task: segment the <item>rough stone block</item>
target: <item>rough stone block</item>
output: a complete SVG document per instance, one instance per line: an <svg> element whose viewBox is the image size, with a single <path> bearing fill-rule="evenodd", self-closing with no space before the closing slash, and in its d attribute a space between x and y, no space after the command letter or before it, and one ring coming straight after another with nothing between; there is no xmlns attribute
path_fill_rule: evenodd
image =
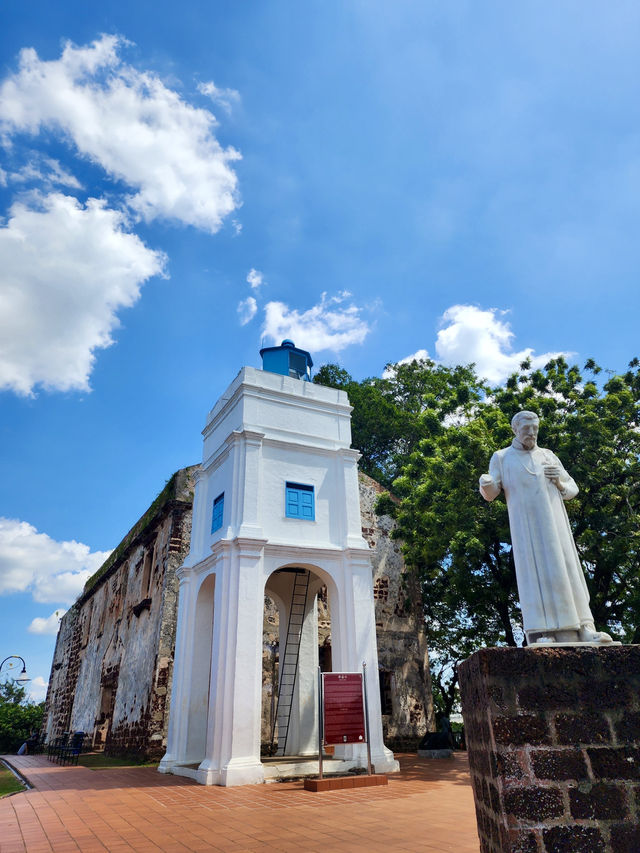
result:
<svg viewBox="0 0 640 853"><path fill-rule="evenodd" d="M634 824L626 823L612 826L611 831L611 849L612 853L635 853L640 850L640 826L637 822Z"/></svg>
<svg viewBox="0 0 640 853"><path fill-rule="evenodd" d="M579 685L578 692L578 702L583 709L614 710L621 707L628 707L632 700L632 693L629 684L623 680L595 682L586 680Z"/></svg>
<svg viewBox="0 0 640 853"><path fill-rule="evenodd" d="M495 784L489 783L488 784L489 803L492 811L496 814L500 812L501 808L500 797L498 789Z"/></svg>
<svg viewBox="0 0 640 853"><path fill-rule="evenodd" d="M505 809L506 813L520 819L538 823L545 821L551 818L562 816L564 810L562 792L558 789L547 787L524 787L507 790L504 795Z"/></svg>
<svg viewBox="0 0 640 853"><path fill-rule="evenodd" d="M569 748L570 749L540 749L531 751L531 761L534 774L538 779L551 780L582 780L588 778L588 774L585 759L581 750Z"/></svg>
<svg viewBox="0 0 640 853"><path fill-rule="evenodd" d="M493 722L493 731L496 742L502 744L516 745L533 744L551 744L551 738L548 723L543 717L536 715L520 715L515 717L496 717Z"/></svg>
<svg viewBox="0 0 640 853"><path fill-rule="evenodd" d="M524 831L516 830L509 833L508 837L509 853L538 853L539 849L537 835L532 831Z"/></svg>
<svg viewBox="0 0 640 853"><path fill-rule="evenodd" d="M632 740L640 743L640 712L633 712L622 716L615 724L615 729L618 740L621 742Z"/></svg>
<svg viewBox="0 0 640 853"><path fill-rule="evenodd" d="M520 760L520 756L519 752L514 751L512 752L502 752L497 755L496 769L498 774L508 780L519 780L523 778L525 774Z"/></svg>
<svg viewBox="0 0 640 853"><path fill-rule="evenodd" d="M611 784L600 783L590 786L569 789L570 808L572 817L579 819L612 820L625 820L628 816L628 805L624 789Z"/></svg>
<svg viewBox="0 0 640 853"><path fill-rule="evenodd" d="M561 683L547 685L537 684L527 684L518 690L518 703L520 708L525 711L544 711L575 706L577 696L577 692L574 686Z"/></svg>
<svg viewBox="0 0 640 853"><path fill-rule="evenodd" d="M611 731L607 719L601 714L586 712L582 713L560 714L555 715L554 720L556 732L556 742L560 744L588 744L611 743Z"/></svg>
<svg viewBox="0 0 640 853"><path fill-rule="evenodd" d="M480 777L491 775L490 754L481 748L477 749L470 749L469 754L470 767L473 773L477 774Z"/></svg>
<svg viewBox="0 0 640 853"><path fill-rule="evenodd" d="M543 830L543 838L545 849L549 853L605 853L606 848L600 830L595 827L588 827L580 825L572 825L568 826L557 826Z"/></svg>
<svg viewBox="0 0 640 853"><path fill-rule="evenodd" d="M587 751L596 779L624 779L629 780L640 779L640 749L625 747L604 747L587 749Z"/></svg>
<svg viewBox="0 0 640 853"><path fill-rule="evenodd" d="M495 704L497 708L503 711L510 710L515 710L514 703L510 699L506 692L502 687L494 685L489 685L487 690L488 696L490 701Z"/></svg>

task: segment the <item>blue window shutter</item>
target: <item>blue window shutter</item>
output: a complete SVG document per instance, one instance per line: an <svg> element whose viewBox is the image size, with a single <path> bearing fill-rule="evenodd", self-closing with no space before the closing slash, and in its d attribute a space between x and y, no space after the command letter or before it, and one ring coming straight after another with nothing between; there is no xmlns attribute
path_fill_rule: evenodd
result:
<svg viewBox="0 0 640 853"><path fill-rule="evenodd" d="M313 520L314 516L314 507L313 492L304 491L300 493L301 502L300 509L301 510L300 514L302 518L309 520Z"/></svg>
<svg viewBox="0 0 640 853"><path fill-rule="evenodd" d="M286 515L289 517L293 517L297 518L300 517L300 509L299 492L294 488L288 486L286 490Z"/></svg>
<svg viewBox="0 0 640 853"><path fill-rule="evenodd" d="M211 533L213 533L222 527L224 510L224 492L214 500L213 507L212 520Z"/></svg>
<svg viewBox="0 0 640 853"><path fill-rule="evenodd" d="M314 487L302 484L287 482L285 489L285 513L286 517L312 521L315 520Z"/></svg>

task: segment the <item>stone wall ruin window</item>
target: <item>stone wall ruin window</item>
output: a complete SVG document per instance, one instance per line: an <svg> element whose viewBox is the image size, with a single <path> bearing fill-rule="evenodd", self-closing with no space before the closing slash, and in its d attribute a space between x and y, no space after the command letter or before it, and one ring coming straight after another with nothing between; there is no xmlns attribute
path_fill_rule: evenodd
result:
<svg viewBox="0 0 640 853"><path fill-rule="evenodd" d="M83 648L87 646L89 639L92 618L94 606L94 601L92 599L86 611L86 615L83 627L83 631L82 635L81 646Z"/></svg>
<svg viewBox="0 0 640 853"><path fill-rule="evenodd" d="M155 552L155 546L149 546L145 552L144 556L141 583L141 599L145 599L149 596L150 584Z"/></svg>
<svg viewBox="0 0 640 853"><path fill-rule="evenodd" d="M375 580L373 589L374 599L384 602L388 601L389 589L389 581L388 577L382 576Z"/></svg>

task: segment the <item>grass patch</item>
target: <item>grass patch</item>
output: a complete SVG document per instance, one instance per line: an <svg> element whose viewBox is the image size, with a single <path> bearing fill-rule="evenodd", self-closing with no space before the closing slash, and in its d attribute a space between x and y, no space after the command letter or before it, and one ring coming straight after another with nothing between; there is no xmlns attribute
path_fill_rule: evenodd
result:
<svg viewBox="0 0 640 853"><path fill-rule="evenodd" d="M0 765L0 797L25 790L25 786L17 779L11 771Z"/></svg>
<svg viewBox="0 0 640 853"><path fill-rule="evenodd" d="M117 757L107 756L102 753L86 753L79 756L78 764L87 768L96 770L123 767L158 767L159 760L148 760L131 757Z"/></svg>

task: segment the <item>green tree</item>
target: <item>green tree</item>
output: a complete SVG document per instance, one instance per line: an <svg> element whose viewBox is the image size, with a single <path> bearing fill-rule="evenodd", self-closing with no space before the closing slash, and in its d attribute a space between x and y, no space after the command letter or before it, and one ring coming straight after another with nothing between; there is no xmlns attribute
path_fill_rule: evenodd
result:
<svg viewBox="0 0 640 853"><path fill-rule="evenodd" d="M26 689L12 680L8 680L0 684L0 753L13 753L23 744L32 731L39 731L42 725L44 710L44 702L38 704L26 699Z"/></svg>
<svg viewBox="0 0 640 853"><path fill-rule="evenodd" d="M478 646L523 643L507 512L503 496L488 505L478 493L478 477L487 470L491 454L512 441L511 416L520 409L534 410L541 417L540 444L552 448L578 483L581 493L566 505L588 584L595 624L628 642L640 643L640 369L636 358L624 374L608 376L590 359L582 372L561 358L550 361L543 370L533 370L528 361L501 387L486 388L470 367L445 368L428 361L389 367L385 378L357 382L345 371L332 364L320 370L315 380L346 390L353 406L353 443L363 454L362 469L392 489L396 500L382 496L378 509L395 517L399 525L394 534L401 541L413 588L421 588L430 644L434 692L441 711L450 712L456 696L455 666Z"/></svg>
<svg viewBox="0 0 640 853"><path fill-rule="evenodd" d="M479 496L477 483L493 452L511 441L510 417L521 408L536 411L541 418L540 445L552 447L579 484L581 492L567 507L578 551L586 574L596 624L633 643L640 640L640 569L638 550L640 541L640 373L636 359L624 375L611 377L600 387L595 380L601 370L590 360L585 367L586 381L578 368L556 358L542 370L532 370L528 362L500 388L494 388L466 422L455 425L442 424L431 437L421 440L392 486L401 504L382 499L380 509L394 513L398 523L395 535L402 540L407 564L423 581L427 619L434 619L434 599L451 612L449 620L441 614L442 624L454 624L457 611L467 612L479 644L486 644L485 632L513 646L522 638L506 505L502 498L488 504Z"/></svg>
<svg viewBox="0 0 640 853"><path fill-rule="evenodd" d="M323 365L316 373L313 382L345 390L353 407L352 420L352 443L362 454L360 466L363 471L389 488L422 438L429 436L438 423L467 411L484 395L485 387L470 367L445 367L425 358L406 364L387 365L384 377L371 377L358 382L345 370L334 364Z"/></svg>

